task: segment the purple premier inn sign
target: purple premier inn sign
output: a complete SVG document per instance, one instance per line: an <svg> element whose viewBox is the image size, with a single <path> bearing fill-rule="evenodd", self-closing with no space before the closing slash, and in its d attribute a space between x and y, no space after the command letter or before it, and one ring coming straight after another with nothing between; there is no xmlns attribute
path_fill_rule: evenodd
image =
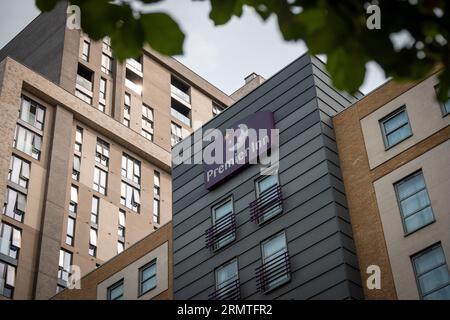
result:
<svg viewBox="0 0 450 320"><path fill-rule="evenodd" d="M271 149L272 141L271 133L275 126L273 114L271 111L262 111L250 115L241 120L225 132L225 136L222 142L217 145L218 141L214 141L210 144L216 144L214 157L215 161L213 163L209 163L204 160L204 176L205 186L208 190L212 189L248 164L254 164L258 163L258 157L265 155Z"/></svg>

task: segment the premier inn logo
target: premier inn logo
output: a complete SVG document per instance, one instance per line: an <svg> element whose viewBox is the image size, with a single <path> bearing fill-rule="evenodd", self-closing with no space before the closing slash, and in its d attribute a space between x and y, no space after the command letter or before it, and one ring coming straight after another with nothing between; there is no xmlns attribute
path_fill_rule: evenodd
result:
<svg viewBox="0 0 450 320"><path fill-rule="evenodd" d="M172 152L174 165L183 164L203 164L205 187L210 190L236 173L248 165L260 165L261 174L276 174L278 170L278 163L279 159L278 152L279 130L275 128L273 113L269 111L262 111L250 115L242 119L223 132L217 129L208 129L203 133L201 129L197 130L193 135L194 142L192 151L191 141L192 137L184 140L175 146Z"/></svg>

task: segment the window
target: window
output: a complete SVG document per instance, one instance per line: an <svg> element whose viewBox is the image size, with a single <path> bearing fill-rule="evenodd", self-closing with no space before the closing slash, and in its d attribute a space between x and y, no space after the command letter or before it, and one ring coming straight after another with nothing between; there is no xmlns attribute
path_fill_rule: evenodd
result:
<svg viewBox="0 0 450 320"><path fill-rule="evenodd" d="M110 300L122 300L123 298L124 289L123 286L123 279L111 286L107 289L108 294L107 299Z"/></svg>
<svg viewBox="0 0 450 320"><path fill-rule="evenodd" d="M153 141L153 114L153 110L144 104L142 107L142 128L141 135L148 139L148 140Z"/></svg>
<svg viewBox="0 0 450 320"><path fill-rule="evenodd" d="M124 242L120 241L118 241L117 248L117 250L118 254L119 254L124 251L125 246Z"/></svg>
<svg viewBox="0 0 450 320"><path fill-rule="evenodd" d="M450 99L445 102L441 102L441 106L444 117L445 116L449 114L450 114ZM439 88L439 86L436 86L435 88L438 94Z"/></svg>
<svg viewBox="0 0 450 320"><path fill-rule="evenodd" d="M20 119L29 124L35 128L41 131L43 130L44 126L45 108L36 102L22 95L22 100L20 110L20 116L19 114Z"/></svg>
<svg viewBox="0 0 450 320"><path fill-rule="evenodd" d="M0 253L10 257L13 259L17 260L19 255L19 251L21 246L21 230L18 229L8 224L2 223L0 221Z"/></svg>
<svg viewBox="0 0 450 320"><path fill-rule="evenodd" d="M147 265L139 269L139 296L143 295L153 289L157 286L157 264L155 259L154 261L153 261Z"/></svg>
<svg viewBox="0 0 450 320"><path fill-rule="evenodd" d="M224 108L213 102L212 110L213 116L214 117L221 113L224 109Z"/></svg>
<svg viewBox="0 0 450 320"><path fill-rule="evenodd" d="M5 202L3 210L3 214L12 218L20 222L23 222L25 212L26 204L26 195L23 194L7 186L6 196L5 197Z"/></svg>
<svg viewBox="0 0 450 320"><path fill-rule="evenodd" d="M104 39L103 37L103 42L102 47L103 51L108 52L106 53L110 53L112 52L111 45L111 39L109 37L105 37Z"/></svg>
<svg viewBox="0 0 450 320"><path fill-rule="evenodd" d="M138 213L140 212L140 190L122 181L121 186L121 198L120 203L135 212Z"/></svg>
<svg viewBox="0 0 450 320"><path fill-rule="evenodd" d="M76 128L75 141L75 151L81 153L82 149L83 131L83 129L79 127Z"/></svg>
<svg viewBox="0 0 450 320"><path fill-rule="evenodd" d="M171 125L171 145L173 146L182 140L182 127L172 122Z"/></svg>
<svg viewBox="0 0 450 320"><path fill-rule="evenodd" d="M262 261L264 266L265 290L269 290L287 282L290 278L289 272L282 272L283 270L279 270L280 266L279 262L283 262L282 257L288 252L286 241L285 233L282 232L265 241L261 244L262 254Z"/></svg>
<svg viewBox="0 0 450 320"><path fill-rule="evenodd" d="M89 61L90 46L90 42L86 40L83 41L82 54L82 59L86 61Z"/></svg>
<svg viewBox="0 0 450 320"><path fill-rule="evenodd" d="M190 86L176 78L172 76L171 79L171 96L178 100L183 101L181 102L188 104L189 106L191 102L190 99Z"/></svg>
<svg viewBox="0 0 450 320"><path fill-rule="evenodd" d="M277 175L268 175L256 181L256 190L257 198L259 201L260 209L263 213L260 219L260 223L266 221L278 214L282 211L282 208L280 200L277 196L277 192L279 184Z"/></svg>
<svg viewBox="0 0 450 320"><path fill-rule="evenodd" d="M154 196L153 215L153 222L159 225L160 221L160 174L158 171L154 171L154 186L153 190Z"/></svg>
<svg viewBox="0 0 450 320"><path fill-rule="evenodd" d="M73 159L73 163L72 178L73 179L77 181L79 180L80 175L81 157L77 155L74 155Z"/></svg>
<svg viewBox="0 0 450 320"><path fill-rule="evenodd" d="M105 112L106 100L107 80L103 78L102 78L100 78L99 95L99 110L103 112Z"/></svg>
<svg viewBox="0 0 450 320"><path fill-rule="evenodd" d="M95 161L100 164L106 167L108 167L109 163L109 152L110 144L98 138L97 139L96 152Z"/></svg>
<svg viewBox="0 0 450 320"><path fill-rule="evenodd" d="M110 74L112 71L112 58L108 55L104 53L102 53L101 67L101 71L105 73L106 74Z"/></svg>
<svg viewBox="0 0 450 320"><path fill-rule="evenodd" d="M121 173L122 177L126 178L135 183L140 184L140 162L126 154L123 154L122 159L122 166Z"/></svg>
<svg viewBox="0 0 450 320"><path fill-rule="evenodd" d="M77 75L76 80L76 90L75 95L82 100L88 104L92 104L92 93L93 87L92 83L94 72L90 70L83 65L78 63Z"/></svg>
<svg viewBox="0 0 450 320"><path fill-rule="evenodd" d="M68 282L71 271L72 259L72 253L62 249L60 249L59 264L58 275L58 279L62 280L63 281Z"/></svg>
<svg viewBox="0 0 450 320"><path fill-rule="evenodd" d="M119 209L118 229L118 236L122 238L122 239L125 238L125 211L121 209Z"/></svg>
<svg viewBox="0 0 450 320"><path fill-rule="evenodd" d="M91 206L91 223L96 225L97 224L98 224L99 205L99 198L95 196L93 196Z"/></svg>
<svg viewBox="0 0 450 320"><path fill-rule="evenodd" d="M219 300L225 298L231 294L233 283L239 280L238 269L238 263L236 259L233 260L218 268L215 273L216 287L217 296L215 297Z"/></svg>
<svg viewBox="0 0 450 320"><path fill-rule="evenodd" d="M143 80L141 75L139 75L127 68L125 72L125 86L130 89L137 94L140 95L142 94L142 88Z"/></svg>
<svg viewBox="0 0 450 320"><path fill-rule="evenodd" d="M17 150L21 151L31 156L35 159L39 160L41 152L42 141L42 137L34 132L17 124L15 133L14 146Z"/></svg>
<svg viewBox="0 0 450 320"><path fill-rule="evenodd" d="M15 267L1 261L0 262L0 294L5 297L10 299L13 298L15 283L15 279L16 269Z"/></svg>
<svg viewBox="0 0 450 320"><path fill-rule="evenodd" d="M95 228L91 228L90 231L90 238L89 251L89 255L93 257L96 257L97 253L97 231Z"/></svg>
<svg viewBox="0 0 450 320"><path fill-rule="evenodd" d="M413 264L421 298L427 300L450 300L450 276L443 250L440 244L434 246L415 256L412 259Z"/></svg>
<svg viewBox="0 0 450 320"><path fill-rule="evenodd" d="M395 184L395 188L402 216L405 233L409 234L425 226L434 221L434 217L429 197L422 172L420 171L408 177Z"/></svg>
<svg viewBox="0 0 450 320"><path fill-rule="evenodd" d="M78 187L77 187L73 185L71 186L70 201L69 206L69 210L71 213L75 213L77 212L78 196Z"/></svg>
<svg viewBox="0 0 450 320"><path fill-rule="evenodd" d="M74 218L70 217L68 217L67 224L66 241L65 241L67 245L72 246L74 245L75 225L76 221Z"/></svg>
<svg viewBox="0 0 450 320"><path fill-rule="evenodd" d="M230 216L234 215L233 210L233 203L231 198L216 206L212 210L212 216L213 226L218 226L217 230L215 246L214 249L216 250L223 247L231 242L235 240L235 232L228 232L229 230L228 226L227 219L230 219Z"/></svg>
<svg viewBox="0 0 450 320"><path fill-rule="evenodd" d="M174 99L172 99L171 102L171 116L182 122L186 125L191 127L191 118L190 120L191 109Z"/></svg>
<svg viewBox="0 0 450 320"><path fill-rule="evenodd" d="M385 148L389 148L399 143L412 135L412 132L406 110L406 107L402 107L401 109L392 114L380 121L381 125L385 144Z"/></svg>
<svg viewBox="0 0 450 320"><path fill-rule="evenodd" d="M95 166L94 171L94 176L93 189L98 192L104 195L106 195L107 183L107 172Z"/></svg>
<svg viewBox="0 0 450 320"><path fill-rule="evenodd" d="M8 180L26 189L28 186L30 170L30 163L14 155L12 155L10 162L10 166L8 176Z"/></svg>
<svg viewBox="0 0 450 320"><path fill-rule="evenodd" d="M130 123L131 117L130 113L131 111L131 95L127 93L125 93L124 112L124 119L123 124L127 126L128 127L130 127Z"/></svg>

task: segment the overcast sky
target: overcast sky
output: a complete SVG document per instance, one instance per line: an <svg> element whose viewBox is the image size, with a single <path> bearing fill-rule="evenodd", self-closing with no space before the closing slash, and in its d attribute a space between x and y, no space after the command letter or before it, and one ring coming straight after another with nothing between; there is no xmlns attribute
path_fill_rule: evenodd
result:
<svg viewBox="0 0 450 320"><path fill-rule="evenodd" d="M173 0L166 0L160 4L150 6L151 10L165 11L170 13L177 21L187 36L184 47L184 55L176 58L187 66L226 93L230 94L244 84L244 77L253 72L260 74L267 79L307 50L303 42L284 42L278 30L276 20L274 16L264 23L251 9L246 9L241 19L235 18L225 26L215 27L208 17L210 7L209 1ZM34 4L35 0L15 0L13 1L2 1L0 13L0 47L2 47L32 20L39 13ZM369 64L365 82L361 90L366 93L384 82L384 73L374 64Z"/></svg>

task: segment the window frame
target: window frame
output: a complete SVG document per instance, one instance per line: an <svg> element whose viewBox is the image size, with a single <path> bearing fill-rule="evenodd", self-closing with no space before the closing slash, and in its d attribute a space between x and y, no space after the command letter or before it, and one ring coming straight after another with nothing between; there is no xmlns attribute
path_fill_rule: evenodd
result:
<svg viewBox="0 0 450 320"><path fill-rule="evenodd" d="M150 262L143 266L139 268L138 274L139 278L138 297L141 297L151 291L157 288L157 282L158 278L157 277L158 273L157 264L157 257ZM145 280L143 280L143 275L144 271L152 267L153 266L155 266L155 274ZM148 281L153 278L155 279L155 285L151 287L145 291L143 291L143 287L144 283Z"/></svg>
<svg viewBox="0 0 450 320"><path fill-rule="evenodd" d="M386 151L396 146L410 138L412 135L413 137L413 132L406 105L402 105L402 106L381 119L379 120L379 124L381 129L385 150ZM385 123L402 113L403 112L404 112L406 117L407 122L401 126L392 131L388 133L386 131L385 127ZM405 126L409 126L410 134L405 137L402 139L391 145L389 143L388 138L387 136L400 129L404 127Z"/></svg>
<svg viewBox="0 0 450 320"><path fill-rule="evenodd" d="M106 196L107 195L108 177L108 172L97 166L95 166L94 169L93 186L93 190L101 194ZM99 176L99 180L98 183L95 179L95 173L97 169L99 171L98 178ZM105 184L103 185L101 184L102 180L102 173L104 173L105 177Z"/></svg>
<svg viewBox="0 0 450 320"><path fill-rule="evenodd" d="M289 250L288 245L286 230L282 229L284 230L279 231L262 241L260 243L261 260L263 265L271 261L267 259L276 255L284 250L289 254ZM280 236L281 235L283 235L285 247L284 249L279 250L275 253L267 257L265 257L264 252L264 247L266 244ZM277 283L271 285L267 284L266 283L267 289L263 292L266 293L270 292L284 285L290 281L292 277L290 273L288 273L286 279L280 280L279 279Z"/></svg>
<svg viewBox="0 0 450 320"><path fill-rule="evenodd" d="M260 182L272 176L276 176L276 185L280 187L280 182L279 175L277 174L275 175L266 175L258 177L255 181L255 188L256 200L260 198L262 191L261 193L260 188L259 186ZM283 212L283 207L281 203L280 202L279 208L272 213L267 217L265 217L268 213L264 213L261 217L262 218L259 223L259 225L261 225L273 219L279 215ZM276 208L272 208L271 210L275 209Z"/></svg>
<svg viewBox="0 0 450 320"><path fill-rule="evenodd" d="M238 257L234 257L216 268L214 271L215 281L215 290L217 291L222 289L223 288L218 287L224 283L226 283L227 286L230 282L237 280L239 280L239 264ZM218 272L222 269L232 264L235 263L236 265L236 273L232 280L228 279L226 281L219 284L218 281Z"/></svg>
<svg viewBox="0 0 450 320"><path fill-rule="evenodd" d="M119 300L123 300L124 294L124 280L123 278L113 284L107 288L107 300L114 301ZM122 294L120 295L120 299L111 299L111 294L113 290L119 288L117 287L122 287Z"/></svg>
<svg viewBox="0 0 450 320"><path fill-rule="evenodd" d="M216 225L217 221L228 215L234 215L235 213L234 202L233 196L231 195L227 197L226 197L218 202L212 206L211 207L211 218L213 228ZM213 248L214 251L222 250L221 249L226 247L235 241L237 237L236 234L236 230L231 237L223 243L222 242L219 246L220 239L217 240L215 245ZM217 219L216 215L215 214L217 208L224 206L227 202L231 202L231 213L228 213L222 217ZM223 237L226 238L230 236L230 235Z"/></svg>

